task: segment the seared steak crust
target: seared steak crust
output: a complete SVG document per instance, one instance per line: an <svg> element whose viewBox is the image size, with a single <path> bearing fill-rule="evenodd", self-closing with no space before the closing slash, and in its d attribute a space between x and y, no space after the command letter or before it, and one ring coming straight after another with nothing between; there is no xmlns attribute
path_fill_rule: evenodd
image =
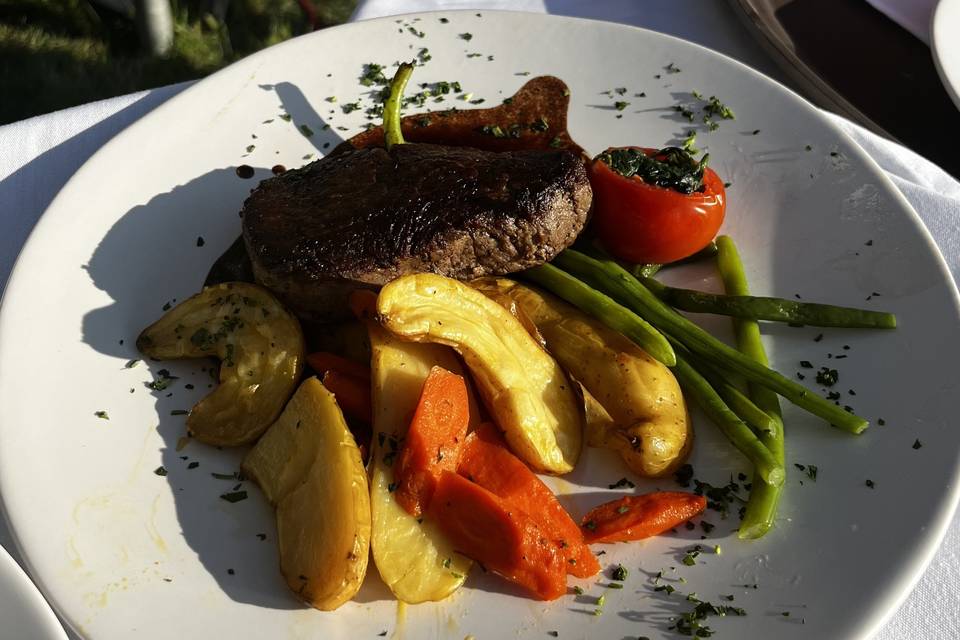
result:
<svg viewBox="0 0 960 640"><path fill-rule="evenodd" d="M258 281L274 290L299 312L315 317L322 317L352 289L361 286L376 287L404 274L427 271L461 279L515 272L547 261L571 244L584 226L592 197L582 157L567 150L491 152L471 148L423 144L400 144L388 151L381 147L343 151L265 181L246 200L242 213L244 239Z"/></svg>

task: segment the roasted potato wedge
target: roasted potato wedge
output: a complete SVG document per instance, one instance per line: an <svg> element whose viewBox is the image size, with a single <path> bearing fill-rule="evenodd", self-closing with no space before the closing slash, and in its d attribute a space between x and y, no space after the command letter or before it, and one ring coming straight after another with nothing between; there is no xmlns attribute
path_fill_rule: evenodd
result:
<svg viewBox="0 0 960 640"><path fill-rule="evenodd" d="M515 453L535 469L554 474L567 473L574 468L581 450L583 427L583 410L578 404L572 385L557 362L533 340L521 324L510 312L478 291L456 280L433 274L417 274L398 278L384 287L377 299L377 313L382 324L395 334L409 340L432 342L451 346L462 355L485 403Z"/></svg>
<svg viewBox="0 0 960 640"><path fill-rule="evenodd" d="M583 387L587 419L588 445L617 450L633 472L643 476L656 477L670 473L684 461L692 445L693 433L681 390L671 371L627 338L570 305L547 293L503 278L485 278L471 284L496 299L508 296L536 326L550 352Z"/></svg>
<svg viewBox="0 0 960 640"><path fill-rule="evenodd" d="M368 325L372 352L373 437L370 462L371 480L372 536L371 541L374 561L383 580L400 601L410 603L443 600L462 585L472 565L472 561L456 552L439 528L432 522L412 516L397 503L390 488L393 482L393 463L408 428L424 382L432 366L437 365L461 374L463 369L452 349L438 345L404 342L371 321Z"/></svg>
<svg viewBox="0 0 960 640"><path fill-rule="evenodd" d="M221 360L218 387L193 407L186 421L189 432L200 441L217 446L237 446L255 441L279 415L294 389L302 371L304 355L304 341L299 322L266 289L254 284L235 282L209 287L179 304L142 332L137 340L137 348L147 357L163 360L214 356Z"/></svg>
<svg viewBox="0 0 960 640"><path fill-rule="evenodd" d="M311 606L323 610L333 610L351 599L361 587L367 568L371 530L371 512L367 476L355 441L332 394L312 376L303 382L279 418L246 457L242 467L261 487L276 510L281 571L290 589Z"/></svg>

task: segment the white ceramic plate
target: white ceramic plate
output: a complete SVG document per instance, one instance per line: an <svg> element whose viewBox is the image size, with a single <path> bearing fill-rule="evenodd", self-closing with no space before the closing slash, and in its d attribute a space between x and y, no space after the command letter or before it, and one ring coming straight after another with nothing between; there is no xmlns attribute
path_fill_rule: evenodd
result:
<svg viewBox="0 0 960 640"><path fill-rule="evenodd" d="M930 43L935 65L946 90L956 105L960 109L960 44L955 36L960 28L960 0L939 0L932 16Z"/></svg>
<svg viewBox="0 0 960 640"><path fill-rule="evenodd" d="M110 142L76 174L47 211L23 252L7 288L0 323L0 492L17 541L47 596L75 629L89 638L252 637L397 638L540 637L556 629L562 637L670 637L671 618L692 607L685 593L716 602L730 594L749 615L707 621L722 638L866 638L895 610L931 556L956 504L960 431L953 428L959 354L957 293L939 255L916 215L872 162L804 100L739 63L678 39L624 26L541 15L463 12L378 20L325 30L254 55L178 95ZM210 264L239 232L237 210L256 180L239 180L234 167L245 162L263 179L274 164L296 166L364 126L364 109L344 115L342 106L368 94L357 82L363 63L411 59L425 46L433 58L414 76L414 83L457 80L476 98L494 105L536 74L557 74L572 88L570 131L591 152L622 144L665 145L695 127L719 174L732 183L726 232L738 239L755 292L894 310L902 325L895 333L766 327L774 365L823 393L800 361L838 369L840 398L875 423L862 437L850 436L787 406L789 482L776 529L761 541L739 542L735 518L709 511L705 519L716 526L703 542L701 527L641 543L605 546L604 565L621 562L631 571L623 590L606 589L607 579L579 582L587 594L545 603L528 600L492 576L471 575L467 587L446 602L400 608L372 570L357 600L330 614L303 608L288 592L279 576L273 516L255 486L241 482L250 499L232 504L218 498L237 484L210 475L235 471L243 453L190 444L178 452L186 410L205 393L210 379L200 363L148 363L125 369L138 331L161 314L165 303L197 292ZM615 457L591 450L573 475L554 483L575 516L621 492L606 487L628 473ZM748 466L707 421L695 413L698 441L692 459L698 479L722 486ZM738 116L711 133L698 121L690 124L672 107L693 102L692 90L724 99ZM671 280L709 289L718 285L710 267L672 271ZM164 366L180 379L159 394L144 387ZM690 568L680 560L698 542L708 549ZM677 488L673 481L642 482L634 478L640 490ZM660 570L677 594L653 591ZM818 466L816 482L793 464ZM592 615L599 595L607 597L603 616ZM471 105L451 97L434 108ZM723 333L728 322L717 320L708 325ZM624 86L624 96L603 93Z"/></svg>
<svg viewBox="0 0 960 640"><path fill-rule="evenodd" d="M0 618L3 622L0 638L24 640L66 640L66 634L51 609L26 574L8 553L0 546Z"/></svg>

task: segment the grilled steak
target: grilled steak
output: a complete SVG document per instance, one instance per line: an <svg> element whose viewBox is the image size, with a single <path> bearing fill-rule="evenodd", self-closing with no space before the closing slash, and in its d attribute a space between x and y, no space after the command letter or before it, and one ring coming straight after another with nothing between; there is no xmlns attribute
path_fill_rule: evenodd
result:
<svg viewBox="0 0 960 640"><path fill-rule="evenodd" d="M495 152L429 144L401 144L388 151L381 147L346 150L263 182L247 200L242 211L244 240L258 281L277 293L295 312L311 319L328 319L346 313L346 296L357 287L377 287L403 274L427 271L462 279L515 272L546 261L571 244L585 224L592 196L582 156L566 150L538 150Z"/></svg>

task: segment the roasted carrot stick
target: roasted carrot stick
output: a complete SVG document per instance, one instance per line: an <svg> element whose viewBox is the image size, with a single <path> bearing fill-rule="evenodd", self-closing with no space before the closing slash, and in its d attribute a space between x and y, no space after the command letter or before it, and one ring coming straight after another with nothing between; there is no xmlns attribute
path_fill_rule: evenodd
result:
<svg viewBox="0 0 960 640"><path fill-rule="evenodd" d="M706 498L691 493L679 492L654 492L642 495L628 496L602 504L590 511L584 518L581 525L587 543L631 541L653 536L665 532L678 525L703 512L706 507Z"/></svg>
<svg viewBox="0 0 960 640"><path fill-rule="evenodd" d="M309 366L317 373L322 376L332 370L349 375L364 381L369 385L370 377L370 367L364 365L335 354L321 351L309 354L305 357Z"/></svg>
<svg viewBox="0 0 960 640"><path fill-rule="evenodd" d="M584 541L583 534L549 488L518 458L510 452L495 426L487 422L468 436L461 457L457 472L500 497L511 507L521 510L534 519L561 549L567 565L567 572L577 577L584 578L593 576L601 570L599 563Z"/></svg>
<svg viewBox="0 0 960 640"><path fill-rule="evenodd" d="M429 504L438 478L444 470L455 471L466 435L469 421L469 404L466 384L463 377L438 366L434 366L425 380L417 406L394 470L394 480L397 484L395 499L410 514L419 517Z"/></svg>
<svg viewBox="0 0 960 640"><path fill-rule="evenodd" d="M323 375L322 383L334 396L342 411L349 417L363 421L370 425L372 416L370 383L337 370L329 370Z"/></svg>
<svg viewBox="0 0 960 640"><path fill-rule="evenodd" d="M376 309L377 293L371 290L365 289L357 289L351 293L348 302L351 311L358 320L373 320L376 314Z"/></svg>
<svg viewBox="0 0 960 640"><path fill-rule="evenodd" d="M566 564L558 547L547 539L546 534L532 518L486 489L453 472L444 471L438 481L427 515L438 524L459 552L479 562L485 567L528 590L539 600L553 600L566 593Z"/></svg>

